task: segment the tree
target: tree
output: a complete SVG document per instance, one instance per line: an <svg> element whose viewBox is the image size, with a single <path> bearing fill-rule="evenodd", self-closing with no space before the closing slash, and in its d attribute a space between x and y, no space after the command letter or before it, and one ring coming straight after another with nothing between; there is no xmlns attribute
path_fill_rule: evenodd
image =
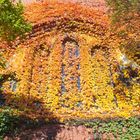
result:
<svg viewBox="0 0 140 140"><path fill-rule="evenodd" d="M125 23L131 20L132 18L133 20L135 15L136 16L140 14L140 1L138 0L106 0L108 5L110 6L110 9L112 13L113 22L119 22L121 21L120 25L121 24Z"/></svg>
<svg viewBox="0 0 140 140"><path fill-rule="evenodd" d="M12 1L8 0L0 0L0 37L1 41L5 41L9 44L7 45L12 45L12 42L18 38L19 39L23 38L26 34L28 32L31 30L31 25L25 20L23 15L24 9L22 4L20 3L22 2L13 3ZM11 73L9 74L0 74L0 101L2 100L3 96L1 87L2 87L3 82L10 77L11 77ZM0 54L0 70L3 69L5 69L5 62L4 57L3 59L1 52ZM1 102L0 103L1 105Z"/></svg>
<svg viewBox="0 0 140 140"><path fill-rule="evenodd" d="M137 64L140 64L140 30L139 32L140 24L140 0L106 0L109 7L109 14L112 20L112 24L114 29L116 29L112 31L116 31L119 36L123 40L120 45L121 48L128 57L129 58L137 62Z"/></svg>
<svg viewBox="0 0 140 140"><path fill-rule="evenodd" d="M0 0L0 38L4 41L8 42L9 45L12 41L14 41L18 36L20 39L22 38L26 35L24 34L28 32L31 30L31 25L27 22L26 21L24 18L23 13L24 9L22 4L20 3L22 2L13 3L9 0Z"/></svg>

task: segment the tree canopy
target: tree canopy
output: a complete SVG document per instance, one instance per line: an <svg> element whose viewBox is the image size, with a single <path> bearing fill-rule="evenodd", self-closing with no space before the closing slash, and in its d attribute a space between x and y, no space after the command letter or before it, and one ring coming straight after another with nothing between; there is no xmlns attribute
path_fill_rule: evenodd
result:
<svg viewBox="0 0 140 140"><path fill-rule="evenodd" d="M23 14L24 10L23 5L19 2L15 3L11 2L11 0L0 0L0 38L4 41L8 42L8 43L15 40L18 37L22 38L23 36L24 38L25 33L31 30L31 26L24 18Z"/></svg>
<svg viewBox="0 0 140 140"><path fill-rule="evenodd" d="M106 0L108 5L109 5L109 13L111 17L112 21L113 28L114 28L113 32L116 31L119 36L123 39L121 44L120 45L122 50L126 53L128 57L135 61L139 64L140 64L140 30L139 32L140 24L140 0Z"/></svg>

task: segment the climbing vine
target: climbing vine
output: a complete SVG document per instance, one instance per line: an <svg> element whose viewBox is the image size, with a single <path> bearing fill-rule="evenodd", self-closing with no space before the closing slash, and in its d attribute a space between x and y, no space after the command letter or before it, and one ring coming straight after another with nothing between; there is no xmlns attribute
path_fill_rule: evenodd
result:
<svg viewBox="0 0 140 140"><path fill-rule="evenodd" d="M121 64L120 59L122 54L119 49L119 44L121 40L111 33L109 31L109 19L104 13L91 8L87 8L83 6L73 4L53 3L44 3L40 4L33 4L26 8L25 16L34 26L31 34L29 34L25 41L20 43L17 48L11 51L7 47L5 55L8 61L8 66L7 71L14 72L16 75L16 80L9 80L3 83L3 87L5 92L6 104L18 108L26 115L32 117L52 117L48 111L58 118L62 121L65 119L84 118L89 119L98 117L103 118L122 117L127 117L135 115L139 113L140 84L139 80L135 80L127 71L128 69L119 70ZM138 67L132 71L137 72L135 78L139 77ZM124 79L128 77L130 86L126 84Z"/></svg>

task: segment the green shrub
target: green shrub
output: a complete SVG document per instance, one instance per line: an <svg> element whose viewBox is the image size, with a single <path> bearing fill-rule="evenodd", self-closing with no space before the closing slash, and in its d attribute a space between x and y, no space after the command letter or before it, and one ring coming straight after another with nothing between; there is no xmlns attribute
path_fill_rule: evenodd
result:
<svg viewBox="0 0 140 140"><path fill-rule="evenodd" d="M102 120L98 119L94 120L79 120L66 122L69 124L74 125L84 125L93 129L93 133L96 138L97 139L101 139L101 136L104 134L111 133L113 134L115 138L119 138L121 140L139 140L140 138L140 118L138 117L132 117L128 119L121 119L107 120Z"/></svg>
<svg viewBox="0 0 140 140"><path fill-rule="evenodd" d="M2 137L7 134L14 133L16 132L19 121L19 117L16 115L14 115L13 110L9 108L5 109L0 112L0 137Z"/></svg>
<svg viewBox="0 0 140 140"><path fill-rule="evenodd" d="M14 136L16 136L25 130L38 128L39 127L44 126L42 125L46 124L45 120L41 119L41 120L36 119L36 120L31 119L21 115L17 115L16 116L15 111L19 111L18 110L12 109L9 107L4 107L0 113L0 140L3 140L4 136L16 137Z"/></svg>

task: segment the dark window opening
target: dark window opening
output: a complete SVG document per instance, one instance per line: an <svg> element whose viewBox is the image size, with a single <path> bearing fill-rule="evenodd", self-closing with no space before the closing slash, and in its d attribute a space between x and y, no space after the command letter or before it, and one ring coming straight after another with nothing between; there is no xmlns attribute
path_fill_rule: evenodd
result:
<svg viewBox="0 0 140 140"><path fill-rule="evenodd" d="M10 80L10 87L13 93L14 91L15 93L17 86L17 81L16 80L12 80L11 82Z"/></svg>
<svg viewBox="0 0 140 140"><path fill-rule="evenodd" d="M68 86L70 86L69 90L73 89L74 88L78 88L76 89L80 90L80 85L81 87L80 80L80 76L77 77L76 75L79 75L78 72L80 68L79 57L80 53L79 50L79 46L78 44L74 39L67 36L63 41L62 44L62 61L63 63L63 59L66 59L64 60L68 62L66 64L62 63L61 67L61 73L62 81L61 86L62 94L68 91L68 89L66 89L66 83L65 79L68 79L70 80L68 81L70 85ZM74 75L73 74L72 68L75 67L76 65L76 71L74 71L78 74ZM77 86L73 85L73 81L76 80ZM69 72L71 73L68 74L66 69L65 68L65 67L69 69L70 68ZM68 54L68 58L65 58L65 53L67 52ZM70 74L72 75L68 78L67 75L68 75Z"/></svg>

